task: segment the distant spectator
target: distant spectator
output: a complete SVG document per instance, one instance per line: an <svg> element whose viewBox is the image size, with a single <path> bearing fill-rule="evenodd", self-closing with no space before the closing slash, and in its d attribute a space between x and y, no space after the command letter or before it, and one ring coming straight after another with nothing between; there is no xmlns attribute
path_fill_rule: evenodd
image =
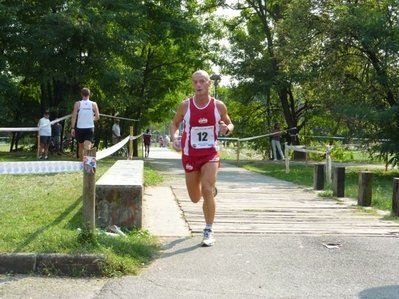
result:
<svg viewBox="0 0 399 299"><path fill-rule="evenodd" d="M119 119L115 119L115 121L112 127L112 144L116 144L117 143L121 140L120 125L120 121Z"/></svg>
<svg viewBox="0 0 399 299"><path fill-rule="evenodd" d="M165 146L168 147L171 140L170 139L169 135L166 135L165 138Z"/></svg>
<svg viewBox="0 0 399 299"><path fill-rule="evenodd" d="M145 148L145 157L148 157L149 155L151 143L151 140L152 136L149 129L148 130L147 128L146 133L143 134L143 140Z"/></svg>
<svg viewBox="0 0 399 299"><path fill-rule="evenodd" d="M278 124L276 123L272 131L271 139L273 154L274 161L277 161L277 156L276 149L277 149L283 161L285 159L281 148L280 139L280 128Z"/></svg>
<svg viewBox="0 0 399 299"><path fill-rule="evenodd" d="M43 117L39 120L38 124L40 137L39 145L38 158L47 160L48 158L48 153L49 147L51 140L51 127L49 118L50 114L51 113L47 110L43 112Z"/></svg>

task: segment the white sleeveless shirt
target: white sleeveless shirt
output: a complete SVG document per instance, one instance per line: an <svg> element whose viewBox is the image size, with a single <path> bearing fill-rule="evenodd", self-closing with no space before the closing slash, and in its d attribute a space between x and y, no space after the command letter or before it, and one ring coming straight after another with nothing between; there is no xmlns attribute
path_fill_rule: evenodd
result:
<svg viewBox="0 0 399 299"><path fill-rule="evenodd" d="M80 107L78 111L77 118L77 128L84 129L90 128L94 128L94 114L92 101L88 100L81 100L80 103Z"/></svg>

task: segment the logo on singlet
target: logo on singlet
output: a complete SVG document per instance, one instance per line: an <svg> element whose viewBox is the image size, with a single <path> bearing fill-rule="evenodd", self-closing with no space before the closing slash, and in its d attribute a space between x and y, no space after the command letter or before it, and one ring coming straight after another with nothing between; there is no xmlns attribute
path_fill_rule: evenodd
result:
<svg viewBox="0 0 399 299"><path fill-rule="evenodd" d="M201 118L198 120L199 124L204 124L208 123L208 120L205 118Z"/></svg>

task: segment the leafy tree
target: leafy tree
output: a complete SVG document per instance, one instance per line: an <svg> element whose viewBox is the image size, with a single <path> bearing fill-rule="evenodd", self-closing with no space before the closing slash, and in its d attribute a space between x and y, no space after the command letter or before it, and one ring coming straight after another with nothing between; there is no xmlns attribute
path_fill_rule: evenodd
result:
<svg viewBox="0 0 399 299"><path fill-rule="evenodd" d="M101 113L137 119L140 121L132 123L135 135L152 122L156 122L171 118L171 111L188 91L190 74L197 68L209 68L208 37L213 27L212 19L204 20L200 16L215 9L215 3L206 3L201 5L195 1L182 2L173 0L134 2L126 0L72 1L61 0L55 1L5 1L1 3L2 20L0 39L0 45L4 45L0 52L1 79L0 83L9 87L3 91L14 92L20 102L9 110L15 122L27 125L36 125L37 119L32 119L32 115L41 115L41 110L46 107L65 115L72 110L73 102L80 98L81 87L88 87L92 90L93 98L99 105ZM95 140L97 146L101 139L108 139L112 121L103 117L97 126ZM135 155L137 155L137 142L135 142ZM0 101L7 101L3 95Z"/></svg>
<svg viewBox="0 0 399 299"><path fill-rule="evenodd" d="M248 0L243 2L237 2L231 7L241 11L240 16L225 22L230 31L229 40L231 47L229 53L232 59L226 58L223 62L223 70L233 76L239 83L236 88L241 89L246 96L245 103L256 102L257 98L262 97L266 98L263 111L272 111L271 115L264 115L264 119L272 117L271 123L280 122L282 115L286 123L284 127L292 128L296 127L299 132L307 120L302 116L312 108L307 97L297 95L293 80L283 67L281 57L277 54L281 45L285 41L277 34L276 27L284 18L284 13L289 3L285 1L256 1ZM298 142L297 138L294 142Z"/></svg>
<svg viewBox="0 0 399 299"><path fill-rule="evenodd" d="M398 1L315 1L305 0L283 1L265 1L236 2L232 7L241 11L240 16L225 23L231 31L229 37L232 59L224 59L223 64L224 70L233 76L239 83L235 87L243 91L246 97L238 100L244 103L255 103L260 94L269 98L268 104L282 111L288 127L297 127L300 131L308 122L313 127L311 131L328 132L332 135L345 135L349 137L362 137L370 140L386 140L381 149L381 154L399 152L396 124L398 84Z"/></svg>
<svg viewBox="0 0 399 299"><path fill-rule="evenodd" d="M280 54L285 57L284 64L289 73L293 74L304 93L314 96L314 103L317 110L316 114L331 121L323 125L335 128L334 133L346 134L349 138L354 137L362 138L368 142L385 140L384 145L377 150L383 155L399 152L396 120L398 85L398 48L399 44L398 25L398 5L396 1L334 1L316 2L298 0L293 2L279 28L287 41Z"/></svg>

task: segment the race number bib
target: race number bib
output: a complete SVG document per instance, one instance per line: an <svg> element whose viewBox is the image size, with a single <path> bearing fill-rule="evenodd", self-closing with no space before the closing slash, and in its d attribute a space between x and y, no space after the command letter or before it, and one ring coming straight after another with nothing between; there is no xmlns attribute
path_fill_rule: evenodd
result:
<svg viewBox="0 0 399 299"><path fill-rule="evenodd" d="M214 130L214 126L207 126L203 127L192 127L191 132L191 146L194 148L198 149L211 148L215 145Z"/></svg>

